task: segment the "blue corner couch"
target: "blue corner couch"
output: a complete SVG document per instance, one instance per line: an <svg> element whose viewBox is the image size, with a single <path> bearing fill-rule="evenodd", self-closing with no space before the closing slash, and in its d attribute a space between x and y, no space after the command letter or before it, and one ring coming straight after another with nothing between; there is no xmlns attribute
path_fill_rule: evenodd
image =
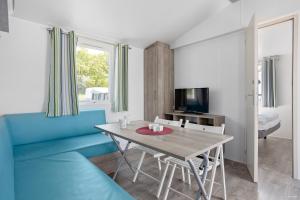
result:
<svg viewBox="0 0 300 200"><path fill-rule="evenodd" d="M0 200L105 200L125 200L133 198L102 171L91 163L87 158L94 156L98 156L114 152L117 150L115 145L110 138L94 128L94 125L106 123L105 118L105 112L102 110L94 111L83 111L77 116L69 116L57 118L49 118L45 117L45 113L34 113L7 115L0 117Z"/></svg>

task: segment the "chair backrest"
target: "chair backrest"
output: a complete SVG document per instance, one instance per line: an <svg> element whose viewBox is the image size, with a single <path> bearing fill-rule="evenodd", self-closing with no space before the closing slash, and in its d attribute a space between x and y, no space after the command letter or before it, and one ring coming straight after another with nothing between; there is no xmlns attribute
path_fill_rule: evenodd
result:
<svg viewBox="0 0 300 200"><path fill-rule="evenodd" d="M225 126L225 124L223 124L220 126L211 126L195 124L191 123L187 120L184 127L189 129L200 130L204 132L210 133L223 134L224 134Z"/></svg>
<svg viewBox="0 0 300 200"><path fill-rule="evenodd" d="M154 121L154 123L156 123L168 125L174 126L181 127L183 120L181 119L178 121L168 120L159 118L157 115Z"/></svg>

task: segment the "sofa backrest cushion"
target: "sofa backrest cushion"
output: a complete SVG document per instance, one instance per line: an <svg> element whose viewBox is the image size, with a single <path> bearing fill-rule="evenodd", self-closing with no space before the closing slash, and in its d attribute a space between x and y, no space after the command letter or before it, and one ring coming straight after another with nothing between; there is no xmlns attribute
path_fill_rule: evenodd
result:
<svg viewBox="0 0 300 200"><path fill-rule="evenodd" d="M54 118L48 118L45 113L32 113L20 114L6 115L9 130L12 136L12 140L14 145L26 144L58 139L76 136L90 134L99 132L99 130L93 127L97 124L106 124L105 114L105 110L93 110L91 111L81 111L79 115L75 116L66 116Z"/></svg>
<svg viewBox="0 0 300 200"><path fill-rule="evenodd" d="M7 128L6 123L6 121L4 117L0 117L0 199L10 200L14 200L14 163L12 145L10 135Z"/></svg>

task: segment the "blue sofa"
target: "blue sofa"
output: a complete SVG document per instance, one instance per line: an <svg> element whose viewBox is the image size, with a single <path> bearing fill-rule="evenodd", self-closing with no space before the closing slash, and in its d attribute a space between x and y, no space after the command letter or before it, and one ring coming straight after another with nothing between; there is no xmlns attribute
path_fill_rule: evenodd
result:
<svg viewBox="0 0 300 200"><path fill-rule="evenodd" d="M133 199L130 195L119 186L108 176L98 168L88 161L87 157L98 156L114 152L117 150L115 145L109 137L99 132L93 125L106 123L104 110L83 111L77 116L69 116L57 118L49 118L45 117L45 113L36 113L8 115L0 117L0 200L91 200L106 199L110 200L129 199Z"/></svg>

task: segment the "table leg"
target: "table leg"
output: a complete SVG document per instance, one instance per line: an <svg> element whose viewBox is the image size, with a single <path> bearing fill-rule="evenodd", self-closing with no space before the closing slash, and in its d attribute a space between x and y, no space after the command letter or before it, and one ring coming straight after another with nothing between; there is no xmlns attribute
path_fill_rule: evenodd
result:
<svg viewBox="0 0 300 200"><path fill-rule="evenodd" d="M128 141L124 150L123 151L118 142L112 134L110 134L110 135L112 139L116 145L118 149L122 156L122 160L121 160L115 173L114 174L113 179L114 181L116 177L120 168L122 165L123 161L125 161L133 173L135 173L135 171L130 163L126 157L127 149L128 151L129 146L131 143L132 142Z"/></svg>
<svg viewBox="0 0 300 200"><path fill-rule="evenodd" d="M208 172L209 160L209 155L210 151L207 152L202 155L203 160L200 166L201 169L203 169L203 172L201 178L202 184L205 185L206 180ZM202 194L200 190L200 193L197 193L197 198L195 199L197 199L201 198Z"/></svg>
<svg viewBox="0 0 300 200"><path fill-rule="evenodd" d="M224 160L223 150L223 146L222 145L220 152L221 171L222 175L223 188L224 200L227 200L226 186L225 175Z"/></svg>
<svg viewBox="0 0 300 200"><path fill-rule="evenodd" d="M209 153L204 153L203 156L203 160L202 167L204 168L202 176L202 182L204 186L205 184L205 183L207 176L208 172L209 160Z"/></svg>
<svg viewBox="0 0 300 200"><path fill-rule="evenodd" d="M205 200L208 200L208 197L204 187L204 185L199 175L198 171L195 166L191 158L190 160L189 158L188 162L194 175L194 176L199 187L199 190L197 194L197 199L200 199L201 195L203 194ZM204 168L206 168L209 166L204 166ZM203 169L206 170L208 169ZM203 177L202 179L204 180Z"/></svg>

